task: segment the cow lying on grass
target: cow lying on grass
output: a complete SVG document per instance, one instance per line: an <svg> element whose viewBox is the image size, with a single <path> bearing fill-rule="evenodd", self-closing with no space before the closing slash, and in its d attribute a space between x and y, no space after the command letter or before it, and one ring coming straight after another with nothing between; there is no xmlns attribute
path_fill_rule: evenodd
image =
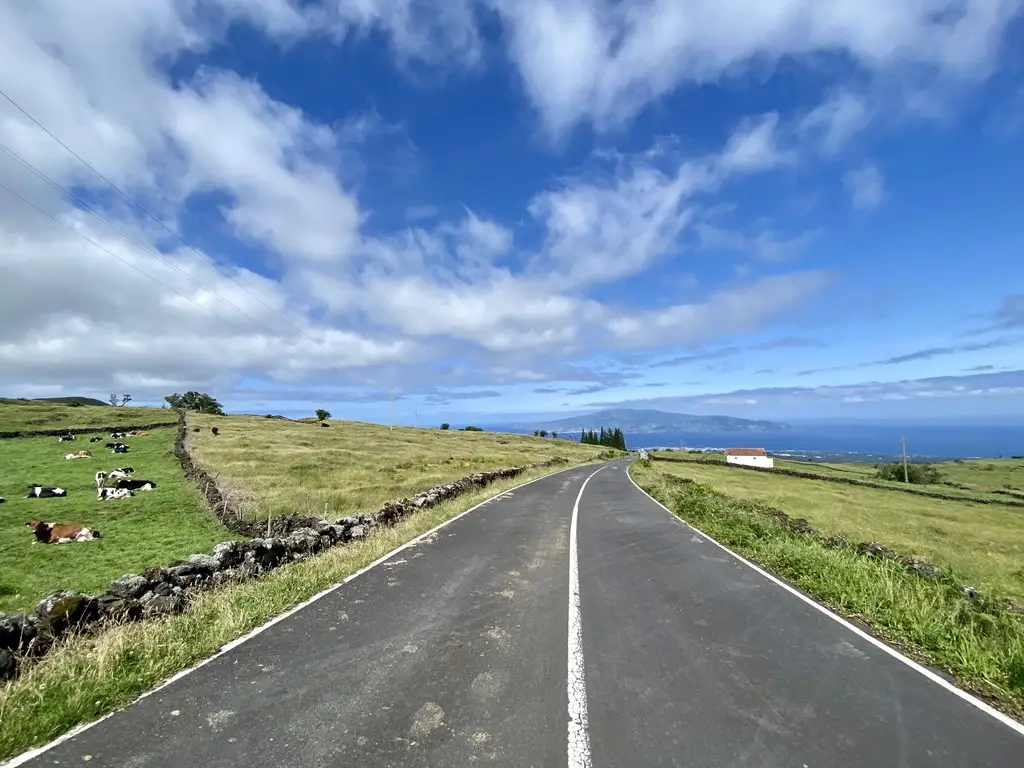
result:
<svg viewBox="0 0 1024 768"><path fill-rule="evenodd" d="M80 542L103 538L99 530L92 530L82 524L65 524L33 520L26 523L26 527L32 529L37 541L46 544Z"/></svg>
<svg viewBox="0 0 1024 768"><path fill-rule="evenodd" d="M116 480L114 488L119 489L125 489L134 491L141 490L147 491L155 488L157 484L153 481L130 478L120 478Z"/></svg>
<svg viewBox="0 0 1024 768"><path fill-rule="evenodd" d="M102 487L107 480L114 480L120 478L126 478L135 472L133 467L119 467L108 472L98 471L95 475L95 481L98 489Z"/></svg>
<svg viewBox="0 0 1024 768"><path fill-rule="evenodd" d="M133 492L129 489L109 488L99 488L98 491L97 500L103 500L101 501L123 499L133 496Z"/></svg>
<svg viewBox="0 0 1024 768"><path fill-rule="evenodd" d="M92 452L88 450L82 450L72 453L66 454L64 457L65 460L71 460L88 458L92 458Z"/></svg>
<svg viewBox="0 0 1024 768"><path fill-rule="evenodd" d="M67 496L67 490L59 487L55 487L43 486L39 484L28 485L28 493L26 498L44 498L63 497Z"/></svg>

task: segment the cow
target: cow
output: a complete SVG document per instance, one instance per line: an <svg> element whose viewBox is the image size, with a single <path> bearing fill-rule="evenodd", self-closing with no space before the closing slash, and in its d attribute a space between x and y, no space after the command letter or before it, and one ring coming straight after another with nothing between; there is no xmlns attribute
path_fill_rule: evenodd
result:
<svg viewBox="0 0 1024 768"><path fill-rule="evenodd" d="M67 454L64 457L65 460L70 460L88 458L92 458L92 452L88 450L82 450L73 453Z"/></svg>
<svg viewBox="0 0 1024 768"><path fill-rule="evenodd" d="M98 471L95 475L95 480L98 489L108 480L112 480L127 477L134 472L134 467L119 467L108 472Z"/></svg>
<svg viewBox="0 0 1024 768"><path fill-rule="evenodd" d="M130 448L131 447L126 444L118 442L116 443L106 443L105 446L106 448L111 449L112 453L127 453Z"/></svg>
<svg viewBox="0 0 1024 768"><path fill-rule="evenodd" d="M28 486L28 493L26 498L44 498L63 497L67 496L67 490L59 487L51 487L38 484L33 484Z"/></svg>
<svg viewBox="0 0 1024 768"><path fill-rule="evenodd" d="M104 438L101 436L94 436L90 438L90 443L102 441Z"/></svg>
<svg viewBox="0 0 1024 768"><path fill-rule="evenodd" d="M195 433L197 433L201 431L200 427L195 427L191 430Z"/></svg>
<svg viewBox="0 0 1024 768"><path fill-rule="evenodd" d="M6 500L2 497L0 497L0 504L4 503L5 501Z"/></svg>
<svg viewBox="0 0 1024 768"><path fill-rule="evenodd" d="M326 428L330 426L330 425L324 422L321 422L320 425L322 428Z"/></svg>
<svg viewBox="0 0 1024 768"><path fill-rule="evenodd" d="M99 530L93 530L81 524L70 524L56 523L37 520L26 522L26 526L32 530L38 542L46 544L80 542L103 538Z"/></svg>
<svg viewBox="0 0 1024 768"><path fill-rule="evenodd" d="M153 490L157 484L153 481L130 478L120 478L116 480L114 487L117 489L140 490Z"/></svg>
<svg viewBox="0 0 1024 768"><path fill-rule="evenodd" d="M97 500L116 500L130 497L134 495L132 491L128 489L110 488L98 488Z"/></svg>
<svg viewBox="0 0 1024 768"><path fill-rule="evenodd" d="M133 430L128 432L126 436L135 437L139 437L148 436L149 432L142 430Z"/></svg>
<svg viewBox="0 0 1024 768"><path fill-rule="evenodd" d="M58 441L61 442L71 441L75 440L75 435L70 433L58 436Z"/></svg>
<svg viewBox="0 0 1024 768"><path fill-rule="evenodd" d="M111 439L119 439L126 438L129 434L126 432L112 432L110 436Z"/></svg>
<svg viewBox="0 0 1024 768"><path fill-rule="evenodd" d="M212 427L211 430L212 434L216 436L219 432L217 427Z"/></svg>

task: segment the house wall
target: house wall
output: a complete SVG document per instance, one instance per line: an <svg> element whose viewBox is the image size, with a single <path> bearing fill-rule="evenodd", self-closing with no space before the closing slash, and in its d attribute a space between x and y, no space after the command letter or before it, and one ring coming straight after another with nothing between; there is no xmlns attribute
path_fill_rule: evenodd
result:
<svg viewBox="0 0 1024 768"><path fill-rule="evenodd" d="M739 464L764 468L773 468L774 463L773 458L765 456L726 456L727 463Z"/></svg>

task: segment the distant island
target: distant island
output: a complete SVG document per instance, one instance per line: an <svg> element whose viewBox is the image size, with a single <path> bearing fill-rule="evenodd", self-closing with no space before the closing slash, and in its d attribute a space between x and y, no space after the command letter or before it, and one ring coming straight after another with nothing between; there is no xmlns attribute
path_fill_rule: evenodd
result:
<svg viewBox="0 0 1024 768"><path fill-rule="evenodd" d="M585 429L596 429L602 427L620 427L626 435L649 434L729 432L757 432L790 430L791 424L762 420L753 420L728 416L683 414L646 409L619 408L602 410L588 414L537 424L532 427L563 433L578 433Z"/></svg>

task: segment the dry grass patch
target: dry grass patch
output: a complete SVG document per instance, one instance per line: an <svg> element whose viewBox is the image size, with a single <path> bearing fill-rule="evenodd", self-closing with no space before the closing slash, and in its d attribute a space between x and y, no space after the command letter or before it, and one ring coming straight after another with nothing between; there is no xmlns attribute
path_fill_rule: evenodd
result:
<svg viewBox="0 0 1024 768"><path fill-rule="evenodd" d="M117 626L98 637L71 639L0 690L0 760L45 742L78 725L122 707L177 672L216 652L221 646L336 583L390 551L482 501L525 482L552 473L548 470L530 470L514 480L500 481L429 510L418 512L368 539L332 549L323 554L284 567L259 580L201 593L186 613L159 620Z"/></svg>
<svg viewBox="0 0 1024 768"><path fill-rule="evenodd" d="M653 466L658 472L692 479L736 498L761 501L779 508L796 517L804 517L825 534L844 534L859 540L876 540L902 553L920 555L939 565L953 568L979 590L994 595L1024 599L1024 509L949 501L882 490L745 470L717 464L704 465L657 462Z"/></svg>
<svg viewBox="0 0 1024 768"><path fill-rule="evenodd" d="M384 426L360 422L330 421L330 428L321 428L317 423L279 420L253 416L209 416L190 413L188 438L193 460L217 478L219 484L227 483L252 495L247 515L258 519L285 514L308 514L333 518L374 509L389 500L407 497L433 486L452 481L475 472L525 465L559 456L577 464L612 455L607 448L568 441L502 433L452 431ZM213 425L221 432L217 437L210 433ZM198 425L200 433L190 431Z"/></svg>

